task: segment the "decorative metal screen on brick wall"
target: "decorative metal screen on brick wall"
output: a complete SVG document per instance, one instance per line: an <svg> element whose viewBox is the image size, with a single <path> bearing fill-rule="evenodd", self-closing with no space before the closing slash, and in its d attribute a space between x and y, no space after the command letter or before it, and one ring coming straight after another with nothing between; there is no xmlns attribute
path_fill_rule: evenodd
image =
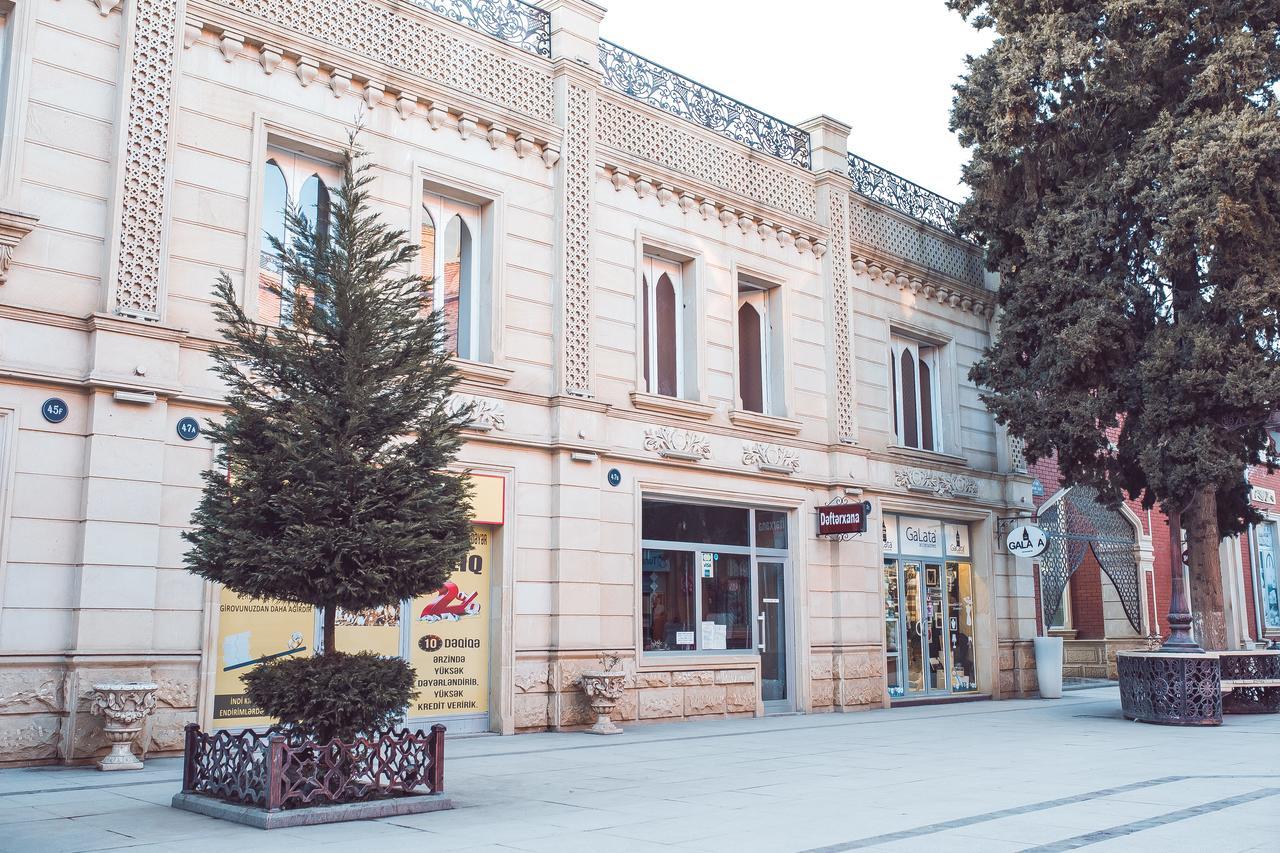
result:
<svg viewBox="0 0 1280 853"><path fill-rule="evenodd" d="M1067 491L1062 498L1041 513L1038 524L1049 536L1049 546L1041 558L1042 590L1044 614L1048 616L1057 611L1070 578L1082 563L1090 550L1115 587L1128 620L1135 630L1141 632L1142 620L1139 575L1136 557L1136 541L1133 527L1118 510L1109 509L1097 501L1097 491L1089 487L1077 486Z"/></svg>

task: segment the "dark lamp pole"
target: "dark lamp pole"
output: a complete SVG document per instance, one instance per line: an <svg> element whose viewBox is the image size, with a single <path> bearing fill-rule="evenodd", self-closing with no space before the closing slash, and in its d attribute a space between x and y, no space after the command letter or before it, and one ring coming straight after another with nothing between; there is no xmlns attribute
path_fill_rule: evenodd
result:
<svg viewBox="0 0 1280 853"><path fill-rule="evenodd" d="M1184 571L1188 554L1183 547L1181 531L1181 511L1177 506L1165 509L1168 520L1171 549L1171 593L1168 615L1169 635L1161 647L1161 651L1180 653L1202 653L1203 649L1195 640L1191 632L1192 614L1184 580Z"/></svg>

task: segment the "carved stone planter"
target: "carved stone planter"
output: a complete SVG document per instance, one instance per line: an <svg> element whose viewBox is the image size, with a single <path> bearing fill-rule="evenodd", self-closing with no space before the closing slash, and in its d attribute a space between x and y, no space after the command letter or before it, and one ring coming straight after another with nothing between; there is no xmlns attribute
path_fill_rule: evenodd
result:
<svg viewBox="0 0 1280 853"><path fill-rule="evenodd" d="M625 673L620 671L602 671L598 672L586 672L581 675L581 687L597 717L596 723L587 731L594 734L609 735L622 733L622 729L615 725L610 718L610 714L622 696L624 688Z"/></svg>
<svg viewBox="0 0 1280 853"><path fill-rule="evenodd" d="M132 742L140 731L144 721L155 709L158 684L146 682L96 683L90 713L104 718L104 732L111 745L111 751L98 762L99 769L105 771L143 769L144 763L132 753Z"/></svg>

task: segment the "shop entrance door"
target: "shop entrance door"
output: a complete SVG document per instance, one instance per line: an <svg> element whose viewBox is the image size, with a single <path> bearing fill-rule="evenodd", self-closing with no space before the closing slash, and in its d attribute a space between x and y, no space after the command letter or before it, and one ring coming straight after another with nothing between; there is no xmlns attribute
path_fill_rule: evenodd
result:
<svg viewBox="0 0 1280 853"><path fill-rule="evenodd" d="M761 661L761 697L767 711L788 711L793 709L788 685L789 677L786 613L785 562L759 559L756 564L757 647Z"/></svg>
<svg viewBox="0 0 1280 853"><path fill-rule="evenodd" d="M890 696L894 698L923 696L948 692L948 643L943 568L942 561L904 559L885 563L886 659Z"/></svg>

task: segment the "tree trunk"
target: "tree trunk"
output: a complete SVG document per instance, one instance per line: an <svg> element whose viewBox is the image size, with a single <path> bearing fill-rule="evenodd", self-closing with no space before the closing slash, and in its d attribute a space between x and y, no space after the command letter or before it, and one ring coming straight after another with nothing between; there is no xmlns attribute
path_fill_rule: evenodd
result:
<svg viewBox="0 0 1280 853"><path fill-rule="evenodd" d="M1205 650L1225 650L1227 646L1226 624L1219 547L1221 539L1217 522L1216 491L1214 487L1206 487L1201 490L1184 515L1189 562L1190 592L1196 639ZM1175 558L1173 571L1180 570Z"/></svg>
<svg viewBox="0 0 1280 853"><path fill-rule="evenodd" d="M336 651L336 605L332 604L326 604L323 610L323 627L322 654L328 654Z"/></svg>

